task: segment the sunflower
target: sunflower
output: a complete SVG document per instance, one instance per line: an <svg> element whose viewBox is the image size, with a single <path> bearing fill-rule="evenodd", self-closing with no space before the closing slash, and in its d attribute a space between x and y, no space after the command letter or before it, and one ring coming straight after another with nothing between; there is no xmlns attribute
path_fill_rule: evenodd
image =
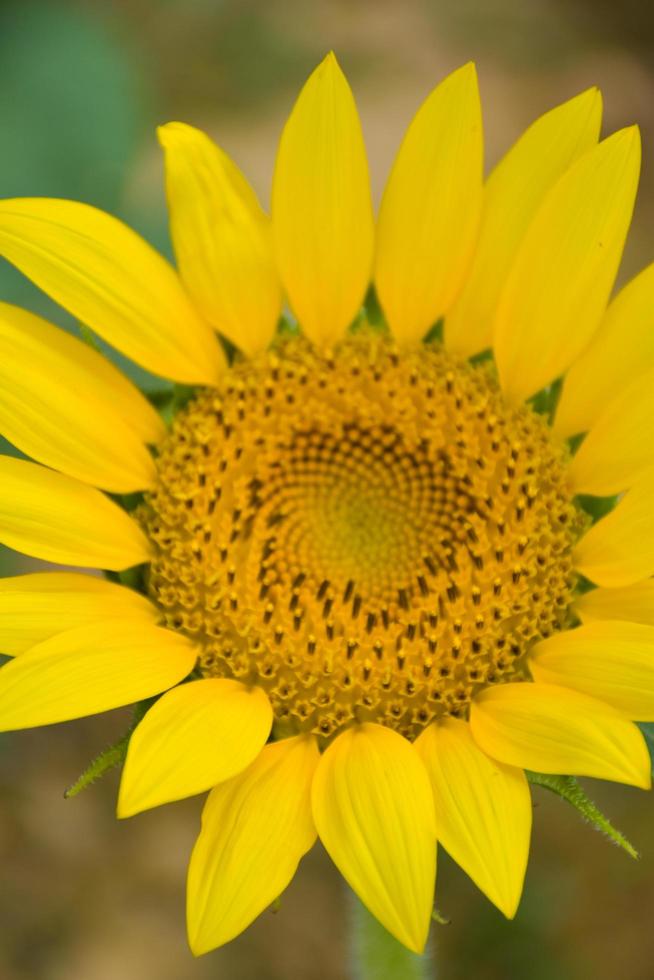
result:
<svg viewBox="0 0 654 980"><path fill-rule="evenodd" d="M349 884L386 929L412 950L423 950L432 913L437 839L508 918L519 903L529 848L531 807L526 771L596 777L649 788L651 761L636 721L654 720L654 531L650 427L654 381L654 266L644 270L608 305L633 208L641 154L635 126L599 140L601 95L591 88L536 120L483 182L481 115L475 69L469 63L446 78L421 105L398 152L374 223L363 138L351 90L330 54L303 87L280 139L269 220L239 169L202 132L177 122L160 128L177 271L120 221L82 203L45 199L4 200L0 205L0 252L86 327L130 359L176 384L166 417L92 345L8 304L0 308L0 431L29 459L4 457L0 464L0 540L17 551L62 565L104 570L106 578L66 570L6 578L0 587L1 646L12 658L0 671L0 724L3 730L45 725L147 700L129 743L119 794L119 817L210 790L188 874L188 924L191 949L200 954L233 938L281 894L318 836Z"/></svg>

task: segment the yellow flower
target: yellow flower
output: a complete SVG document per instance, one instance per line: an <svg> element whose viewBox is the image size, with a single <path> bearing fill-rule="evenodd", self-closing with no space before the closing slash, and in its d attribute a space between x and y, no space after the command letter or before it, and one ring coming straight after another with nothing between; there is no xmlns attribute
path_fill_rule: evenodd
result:
<svg viewBox="0 0 654 980"><path fill-rule="evenodd" d="M308 80L283 131L275 171L270 221L240 171L204 134L177 122L161 128L177 272L120 221L81 203L38 198L0 203L0 252L91 330L144 368L195 389L168 431L146 398L93 348L25 311L0 307L0 431L35 462L5 457L0 461L0 541L29 555L66 565L129 573L134 588L77 573L48 572L7 579L0 584L1 646L13 659L0 672L0 728L7 730L59 722L162 694L136 728L129 746L117 807L120 817L211 789L189 872L188 919L191 947L198 954L233 938L282 893L317 834L352 888L389 931L414 951L425 945L433 901L437 839L507 917L517 910L529 848L531 805L525 771L593 776L648 788L651 763L636 721L654 720L654 515L650 426L654 377L654 266L646 270L608 304L633 207L639 168L639 132L631 127L598 142L601 96L591 89L539 118L482 183L482 126L475 70L468 64L441 82L420 108L398 152L374 226L363 138L350 88L331 54ZM618 495L616 507L592 525L582 503ZM277 330L284 296L297 319ZM216 331L237 349L229 364ZM115 498L141 493L135 510ZM383 313L366 297L372 280Z"/></svg>

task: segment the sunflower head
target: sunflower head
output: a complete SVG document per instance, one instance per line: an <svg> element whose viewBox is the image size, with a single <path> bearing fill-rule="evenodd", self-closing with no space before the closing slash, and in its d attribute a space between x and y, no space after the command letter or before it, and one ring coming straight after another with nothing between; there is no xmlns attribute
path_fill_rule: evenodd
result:
<svg viewBox="0 0 654 980"><path fill-rule="evenodd" d="M466 715L473 695L487 685L527 677L525 659L530 646L570 623L574 581L571 551L586 521L572 502L566 479L567 453L553 441L547 422L528 407L507 408L489 365L473 366L435 346L403 353L380 333L365 328L329 353L320 353L299 337L279 342L273 351L234 365L217 388L195 398L177 418L169 438L159 447L157 484L141 511L142 524L156 548L147 585L171 629L180 630L199 644L201 675L231 677L266 689L280 733L309 732L327 738L355 722L377 721L412 739L437 717Z"/></svg>
<svg viewBox="0 0 654 980"><path fill-rule="evenodd" d="M34 460L0 458L0 541L27 554L64 565L105 570L114 581L63 570L18 577L0 582L0 636L13 660L0 670L0 727L33 727L140 701L120 783L119 816L211 789L189 871L188 934L195 953L233 938L284 890L317 834L351 886L385 927L411 950L424 948L432 910L437 838L507 917L517 909L527 860L532 811L526 774L560 789L559 774L593 776L648 787L651 763L637 721L654 720L654 531L651 438L654 268L646 269L608 305L633 207L641 153L633 126L599 141L601 100L591 89L537 119L483 182L481 110L474 67L468 64L445 79L421 105L401 144L374 223L363 138L352 93L332 54L307 80L280 139L269 219L242 173L207 136L178 122L161 127L176 270L118 220L80 203L42 199L0 201L0 252L101 338L150 371L183 385L189 396L180 411L172 388L162 394L169 426L122 373L88 345L27 312L0 304L0 432Z"/></svg>

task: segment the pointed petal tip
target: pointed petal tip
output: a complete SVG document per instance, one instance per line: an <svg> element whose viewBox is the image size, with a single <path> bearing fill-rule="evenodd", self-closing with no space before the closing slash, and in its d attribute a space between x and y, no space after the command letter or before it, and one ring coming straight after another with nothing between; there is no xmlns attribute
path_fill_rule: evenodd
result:
<svg viewBox="0 0 654 980"><path fill-rule="evenodd" d="M192 929L193 923L189 920L187 923L187 940L189 948L193 956L197 958L207 953L216 948L216 946L202 937L201 930Z"/></svg>
<svg viewBox="0 0 654 980"><path fill-rule="evenodd" d="M637 124L632 124L614 132L601 141L600 146L604 146L607 153L610 147L616 152L618 147L622 148L625 155L634 153L639 159L641 154L641 138L640 129Z"/></svg>
<svg viewBox="0 0 654 980"><path fill-rule="evenodd" d="M571 97L580 101L583 100L593 101L597 98L602 98L602 94L601 91L597 85L592 85L577 94L578 95Z"/></svg>
<svg viewBox="0 0 654 980"><path fill-rule="evenodd" d="M498 907L507 920L512 921L515 917L517 913L519 902L509 902L505 905L498 905Z"/></svg>
<svg viewBox="0 0 654 980"><path fill-rule="evenodd" d="M446 75L442 81L465 88L474 89L479 95L479 82L476 61L470 60ZM430 95L433 94L434 89Z"/></svg>
<svg viewBox="0 0 654 980"><path fill-rule="evenodd" d="M333 49L331 49L322 60L310 74L309 79L313 78L317 80L325 76L330 77L339 76L345 79L345 74L342 69L338 59Z"/></svg>
<svg viewBox="0 0 654 980"><path fill-rule="evenodd" d="M463 64L454 74L458 74L467 76L471 79L477 81L478 73L476 63L474 60L470 60Z"/></svg>
<svg viewBox="0 0 654 980"><path fill-rule="evenodd" d="M167 148L174 140L175 135L181 132L187 125L177 121L169 121L156 127L156 135L159 143L163 148Z"/></svg>
<svg viewBox="0 0 654 980"><path fill-rule="evenodd" d="M129 818L137 814L139 811L128 798L121 785L118 800L116 806L116 818L120 820Z"/></svg>
<svg viewBox="0 0 654 980"><path fill-rule="evenodd" d="M419 939L407 936L403 938L397 937L408 950L421 957L424 953L428 937L428 929L424 936Z"/></svg>
<svg viewBox="0 0 654 980"><path fill-rule="evenodd" d="M601 117L603 106L603 98L602 93L597 85L593 85L582 91L576 96L572 96L571 102L577 102L578 105L585 105L589 112L596 110Z"/></svg>
<svg viewBox="0 0 654 980"><path fill-rule="evenodd" d="M191 931L191 923L189 922L187 928L187 940L189 948L194 958L199 958L220 948L230 942L236 937L232 935L217 936L213 934L205 934L205 930L200 927L197 931Z"/></svg>

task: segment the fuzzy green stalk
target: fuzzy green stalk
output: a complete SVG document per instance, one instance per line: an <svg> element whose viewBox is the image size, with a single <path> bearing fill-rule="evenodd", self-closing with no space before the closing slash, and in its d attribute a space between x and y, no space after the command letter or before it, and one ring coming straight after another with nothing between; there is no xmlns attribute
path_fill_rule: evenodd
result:
<svg viewBox="0 0 654 980"><path fill-rule="evenodd" d="M408 950L393 937L387 931L351 892L348 914L350 935L349 941L350 980L436 980L436 970L433 958L428 950L424 955L417 955Z"/></svg>

